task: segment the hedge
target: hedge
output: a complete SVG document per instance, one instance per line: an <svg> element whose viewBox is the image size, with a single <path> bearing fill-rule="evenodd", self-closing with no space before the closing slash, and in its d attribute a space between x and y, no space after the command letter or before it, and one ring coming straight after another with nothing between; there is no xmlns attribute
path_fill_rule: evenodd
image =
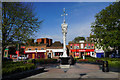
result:
<svg viewBox="0 0 120 80"><path fill-rule="evenodd" d="M36 61L36 63L43 64L56 63L57 63L57 59L35 59ZM31 59L26 62L31 63L32 63L32 59Z"/></svg>
<svg viewBox="0 0 120 80"><path fill-rule="evenodd" d="M84 60L80 58L81 59L77 59L77 62L82 62L91 63L95 63L102 64L104 60L105 61L108 61L109 66L112 67L116 68L120 68L120 58L98 58L86 57L86 59L84 59Z"/></svg>
<svg viewBox="0 0 120 80"><path fill-rule="evenodd" d="M12 62L5 64L5 62L2 66L2 73L3 75L7 75L19 72L22 72L28 70L35 69L36 67L34 64L30 63L16 62Z"/></svg>

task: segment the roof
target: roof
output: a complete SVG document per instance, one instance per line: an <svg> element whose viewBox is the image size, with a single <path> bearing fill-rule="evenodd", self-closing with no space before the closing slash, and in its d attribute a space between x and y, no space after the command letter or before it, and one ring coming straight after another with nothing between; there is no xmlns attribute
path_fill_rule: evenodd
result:
<svg viewBox="0 0 120 80"><path fill-rule="evenodd" d="M39 38L36 40L43 39L51 39L49 38Z"/></svg>

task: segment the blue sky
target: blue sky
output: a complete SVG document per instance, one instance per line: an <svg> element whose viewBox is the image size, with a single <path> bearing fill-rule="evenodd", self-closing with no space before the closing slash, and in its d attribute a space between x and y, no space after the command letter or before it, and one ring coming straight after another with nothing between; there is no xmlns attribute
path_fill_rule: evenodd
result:
<svg viewBox="0 0 120 80"><path fill-rule="evenodd" d="M95 14L99 12L103 9L111 4L111 2L34 2L33 5L35 8L35 10L34 10L36 14L39 19L40 20L44 20L44 22L40 25L40 29L38 31L35 36L36 36L35 39L42 38L52 38L54 43L54 41L59 41L63 42L62 39L62 32L61 25L63 22L63 17L61 17L61 14L63 14L63 8L67 9L66 10L67 15L68 14L66 17L66 22L68 25L68 30L66 43L67 43L72 40L76 37L79 36L88 37L91 31L91 29L90 27L92 22L94 22L95 18L94 19Z"/></svg>

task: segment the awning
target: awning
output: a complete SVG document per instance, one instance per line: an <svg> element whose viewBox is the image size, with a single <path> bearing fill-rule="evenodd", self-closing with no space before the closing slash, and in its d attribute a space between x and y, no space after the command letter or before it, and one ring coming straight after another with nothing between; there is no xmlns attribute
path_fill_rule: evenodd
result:
<svg viewBox="0 0 120 80"><path fill-rule="evenodd" d="M72 49L71 52L94 52L94 49Z"/></svg>

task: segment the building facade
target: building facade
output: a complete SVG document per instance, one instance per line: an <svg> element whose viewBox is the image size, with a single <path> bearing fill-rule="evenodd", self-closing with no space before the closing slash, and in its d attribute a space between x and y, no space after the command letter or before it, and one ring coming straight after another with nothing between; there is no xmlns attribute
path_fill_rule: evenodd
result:
<svg viewBox="0 0 120 80"><path fill-rule="evenodd" d="M52 44L52 39L44 38L39 38L41 39L37 39L37 44L47 44L47 46L51 46Z"/></svg>
<svg viewBox="0 0 120 80"><path fill-rule="evenodd" d="M41 58L45 58L46 46L47 48L46 44L41 44L38 46L26 46L25 51L25 53L29 59L33 59L37 58L37 59Z"/></svg>
<svg viewBox="0 0 120 80"><path fill-rule="evenodd" d="M37 39L37 44L39 45L35 46L29 46L31 45L26 46L25 51L25 53L29 59L33 59L46 58L44 59L51 58L58 59L59 57L63 55L63 43L62 45L60 41L55 41L57 42L52 43L52 39L44 38L40 38L42 39Z"/></svg>
<svg viewBox="0 0 120 80"><path fill-rule="evenodd" d="M94 43L81 41L78 43L69 43L69 57L71 55L75 58L81 58L84 56L82 55L94 57L95 54L94 51L95 46L94 48Z"/></svg>

